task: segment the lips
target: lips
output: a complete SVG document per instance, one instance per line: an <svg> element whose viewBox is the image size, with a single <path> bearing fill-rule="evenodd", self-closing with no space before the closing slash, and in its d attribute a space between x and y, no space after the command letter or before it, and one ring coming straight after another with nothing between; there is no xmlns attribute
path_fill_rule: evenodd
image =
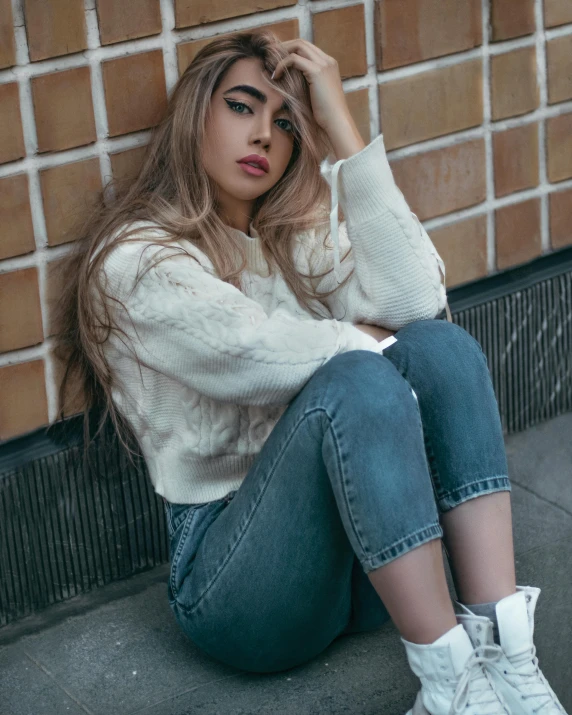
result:
<svg viewBox="0 0 572 715"><path fill-rule="evenodd" d="M239 160L238 163L251 163L264 171L268 173L269 169L269 164L266 158L256 154L251 154Z"/></svg>

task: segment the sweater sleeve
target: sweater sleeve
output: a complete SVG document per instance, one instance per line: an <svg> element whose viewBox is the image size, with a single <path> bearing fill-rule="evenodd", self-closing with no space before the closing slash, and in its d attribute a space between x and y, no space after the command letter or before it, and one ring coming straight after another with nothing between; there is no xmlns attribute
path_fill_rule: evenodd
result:
<svg viewBox="0 0 572 715"><path fill-rule="evenodd" d="M209 260L195 247L185 249L200 258L194 259L188 255L169 255L147 271L134 288L137 269L145 268L148 261L155 262L159 247L132 241L119 245L105 260L106 291L113 299L110 304L115 324L126 336L114 329L109 338L114 348L124 355L135 355L141 363L212 399L244 405L281 405L289 403L318 368L338 353L358 349L382 353L383 346L376 339L345 322L299 318L280 308L268 315L260 304L229 284L216 277L204 263Z"/></svg>
<svg viewBox="0 0 572 715"><path fill-rule="evenodd" d="M332 155L321 163L321 174L332 189L332 207L329 231L315 230L308 233L306 247L308 260L314 274L333 268L334 270L315 283L319 293L335 288L354 267L354 273L345 285L338 288L326 301L333 317L353 323L362 322L396 330L415 320L435 318L446 306L445 265L417 216L410 210L402 193L395 183L380 134L361 151L347 159L331 163ZM338 182L340 203L346 220L338 224ZM345 255L349 248L351 252L341 264L340 255Z"/></svg>

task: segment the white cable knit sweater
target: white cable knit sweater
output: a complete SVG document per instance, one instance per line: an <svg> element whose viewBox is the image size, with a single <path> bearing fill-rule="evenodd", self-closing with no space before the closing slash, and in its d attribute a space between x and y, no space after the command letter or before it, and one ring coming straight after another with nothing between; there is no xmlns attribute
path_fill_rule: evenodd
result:
<svg viewBox="0 0 572 715"><path fill-rule="evenodd" d="M240 291L216 277L211 260L190 242L179 242L197 260L178 254L159 262L132 290L137 271L145 268L163 248L151 243L160 230L142 222L140 240L120 244L106 257L103 266L109 293L123 302L126 310L114 303L110 307L119 326L131 336L132 346L141 364L140 369L124 338L113 331L103 347L114 376L113 400L135 430L156 492L171 502L200 503L217 499L238 488L271 431L285 409L317 369L337 353L359 349L381 352L394 338L381 344L352 324L367 323L397 330L411 321L434 318L446 306L445 267L421 224L395 184L380 134L357 154L334 164L329 157L322 162L321 174L332 187L331 230L302 232L292 244L297 267L307 273L311 264L316 274L339 264L339 270L322 278L317 287L320 292L333 287L355 266L354 276L328 299L329 314L317 301L314 305L324 319L317 319L301 307L279 274L270 276L257 231L250 225L251 236L235 231L245 244L248 262ZM337 192L346 220L338 225ZM340 266L338 256L351 246L352 252ZM328 234L328 250L321 244Z"/></svg>

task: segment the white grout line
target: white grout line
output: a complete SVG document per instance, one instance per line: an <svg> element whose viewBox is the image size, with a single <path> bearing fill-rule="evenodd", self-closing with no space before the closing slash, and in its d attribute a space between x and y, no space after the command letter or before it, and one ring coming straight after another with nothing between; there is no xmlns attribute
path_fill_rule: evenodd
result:
<svg viewBox="0 0 572 715"><path fill-rule="evenodd" d="M572 100L556 105L551 105L544 108L540 108L528 114L496 121L489 121L487 129L483 125L437 137L386 152L390 161L427 152L435 149L439 149L458 144L479 137L485 137L489 130L493 133L537 122L543 119L572 112Z"/></svg>
<svg viewBox="0 0 572 715"><path fill-rule="evenodd" d="M482 35L483 71L483 123L481 130L484 136L486 169L486 200L483 208L486 214L487 228L487 273L491 275L496 272L496 236L495 219L494 154L491 129L492 109L491 70L490 65L491 46L490 42L491 32L489 0L482 0Z"/></svg>
<svg viewBox="0 0 572 715"><path fill-rule="evenodd" d="M172 0L160 0L160 6L162 29L164 65L167 93L169 96L178 79L179 75L176 46L175 21L175 14Z"/></svg>
<svg viewBox="0 0 572 715"><path fill-rule="evenodd" d="M31 213L36 249L26 267L33 267L37 268L42 328L43 335L47 334L49 321L47 301L46 264L47 233L41 191L39 168L37 164L27 167ZM14 78L18 79L23 136L27 155L35 155L38 145L30 75L16 73ZM53 370L48 356L50 343L44 340L40 345L2 355L0 364L11 364L23 360L44 359L45 382L49 417L54 413L53 388ZM23 64L29 62L29 53L26 35L22 0L12 0L16 42L16 61ZM0 268L10 267L11 260L0 262ZM21 167L24 162L15 162Z"/></svg>
<svg viewBox="0 0 572 715"><path fill-rule="evenodd" d="M422 222L427 231L443 227L470 218L477 216L494 214L495 210L508 206L517 204L530 199L554 194L571 189L572 189L572 179L557 183L556 190L552 190L553 186L541 186L530 189L523 190L515 193L488 201L460 210L426 220Z"/></svg>
<svg viewBox="0 0 572 715"><path fill-rule="evenodd" d="M544 30L544 32L547 42L558 37L567 36L572 34L572 24L565 25L553 28L548 28ZM536 14L537 23L537 27L543 28L543 21L542 6L540 9L540 14Z"/></svg>
<svg viewBox="0 0 572 715"><path fill-rule="evenodd" d="M174 29L174 17L173 0L160 0L162 21L169 23L160 34L104 46L88 46L87 50L64 56L28 63L27 50L20 46L26 30L22 27L17 28L17 45L19 49L16 66L0 70L0 83L10 82L22 76L36 76L81 66L88 66L90 63L165 48L171 38L175 46L180 43L213 37L235 30L249 29L294 18L301 19L301 9L312 15L325 10L349 7L357 3L336 4L329 8L314 0L310 3L299 2L298 5L235 18L230 18L213 23L180 29ZM375 73L379 84L477 58L483 53L479 47ZM535 34L489 44L489 53L493 55L502 54L517 49L534 46L536 42ZM572 23L545 31L547 40L572 34ZM373 0L365 0L366 16L371 18L371 31L373 31ZM19 7L21 0L12 0L15 7ZM94 1L86 0L88 7L92 6ZM176 59L174 65L171 58L170 67L176 66ZM24 17L20 11L19 18ZM301 32L302 37L307 35Z"/></svg>
<svg viewBox="0 0 572 715"><path fill-rule="evenodd" d="M375 27L375 4L374 0L369 0L364 3L364 11L366 54L368 95L370 124L370 137L373 138L379 134L381 130L381 118L379 100L379 93L377 79L377 61ZM380 3L385 0L379 0Z"/></svg>
<svg viewBox="0 0 572 715"><path fill-rule="evenodd" d="M41 343L37 345L3 353L0 353L0 367L27 362L39 359L44 359L47 352L50 346L53 341L52 338L47 338Z"/></svg>
<svg viewBox="0 0 572 715"><path fill-rule="evenodd" d="M11 0L14 28L16 51L16 67L25 66L30 62L27 42L25 21L23 5L23 0ZM0 78L4 74L9 75L11 69L0 71Z"/></svg>
<svg viewBox="0 0 572 715"><path fill-rule="evenodd" d="M537 84L539 95L539 108L541 112L547 108L547 78L545 36L543 25L543 0L535 0L536 42ZM546 163L546 120L543 116L538 123L539 163L539 181L542 186L548 183ZM543 194L540 201L541 213L541 248L543 254L548 253L550 249L549 207L547 194Z"/></svg>
<svg viewBox="0 0 572 715"><path fill-rule="evenodd" d="M306 39L311 42L314 42L311 7L312 3L311 0L301 0L295 7L300 10L292 19L297 17L299 25L299 36Z"/></svg>
<svg viewBox="0 0 572 715"><path fill-rule="evenodd" d="M40 170L57 166L62 166L70 163L100 156L101 152L114 153L147 144L151 134L151 130L143 130L131 134L99 140L98 142L57 152L36 155L32 154L21 160L0 165L0 178L17 175L35 168ZM20 87L27 85L21 82ZM34 143L35 141L35 128L34 130Z"/></svg>

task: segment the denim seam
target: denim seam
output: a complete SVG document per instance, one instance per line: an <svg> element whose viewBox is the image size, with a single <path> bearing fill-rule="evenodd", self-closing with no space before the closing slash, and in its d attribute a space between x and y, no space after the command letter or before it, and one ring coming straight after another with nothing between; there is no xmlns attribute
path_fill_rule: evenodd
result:
<svg viewBox="0 0 572 715"><path fill-rule="evenodd" d="M508 476L504 474L500 474L498 475L494 475L487 477L477 479L471 482L464 483L461 489L472 486L479 483L488 481L497 480L508 480ZM458 489L443 493L443 497L447 497L452 495L459 491Z"/></svg>
<svg viewBox="0 0 572 715"><path fill-rule="evenodd" d="M368 555L369 551L365 546L361 537L357 529L357 525L350 506L346 483L345 472L342 458L341 460L340 450L337 437L333 425L333 419L324 407L324 410L330 422L329 430L332 434L335 447L336 457L341 477L342 492L344 496L346 507L349 514L353 532L358 542L363 553Z"/></svg>
<svg viewBox="0 0 572 715"><path fill-rule="evenodd" d="M380 567L389 561L394 559L406 552L405 549L399 547L409 540L413 540L414 544L406 550L408 551L436 538L442 538L443 534L443 530L439 523L434 523L428 526L423 527L400 539L389 546L374 554L367 559L367 565L372 566L372 570Z"/></svg>
<svg viewBox="0 0 572 715"><path fill-rule="evenodd" d="M189 614L197 608L218 579L225 566L238 547L247 531L262 497L268 486L284 453L300 424L305 420L307 416L317 411L321 411L328 412L322 407L316 407L304 413L292 428L282 447L278 452L272 466L267 473L267 478L262 482L262 486L258 496L244 526L239 532L238 538L233 546L205 589L195 601L195 602L189 605L180 603L175 595L175 601L177 606L184 612Z"/></svg>
<svg viewBox="0 0 572 715"><path fill-rule="evenodd" d="M438 503L442 509L447 511L474 497L496 492L497 491L510 491L511 487L508 475L495 475L493 476L479 479L465 484L461 487L443 494ZM477 485L493 483L491 487L479 491L468 493L468 489ZM455 503L452 507L449 502L444 503L452 497Z"/></svg>
<svg viewBox="0 0 572 715"><path fill-rule="evenodd" d="M170 539L174 532L172 519L171 515L171 511L165 499L164 505L168 530Z"/></svg>
<svg viewBox="0 0 572 715"><path fill-rule="evenodd" d="M437 503L440 497L439 492L441 485L441 479L438 471L434 463L434 459L435 457L432 443L428 436L425 425L422 418L421 409L418 397L417 401L418 411L418 418L420 423L423 436L428 468L431 477L434 495ZM400 363L393 362L393 364L410 386L413 389Z"/></svg>
<svg viewBox="0 0 572 715"><path fill-rule="evenodd" d="M184 547L184 542L189 531L191 523L197 510L191 508L185 517L184 524L177 546L176 552L173 557L170 570L170 576L171 588L176 601L177 599L178 590L175 585L175 575L181 554Z"/></svg>

